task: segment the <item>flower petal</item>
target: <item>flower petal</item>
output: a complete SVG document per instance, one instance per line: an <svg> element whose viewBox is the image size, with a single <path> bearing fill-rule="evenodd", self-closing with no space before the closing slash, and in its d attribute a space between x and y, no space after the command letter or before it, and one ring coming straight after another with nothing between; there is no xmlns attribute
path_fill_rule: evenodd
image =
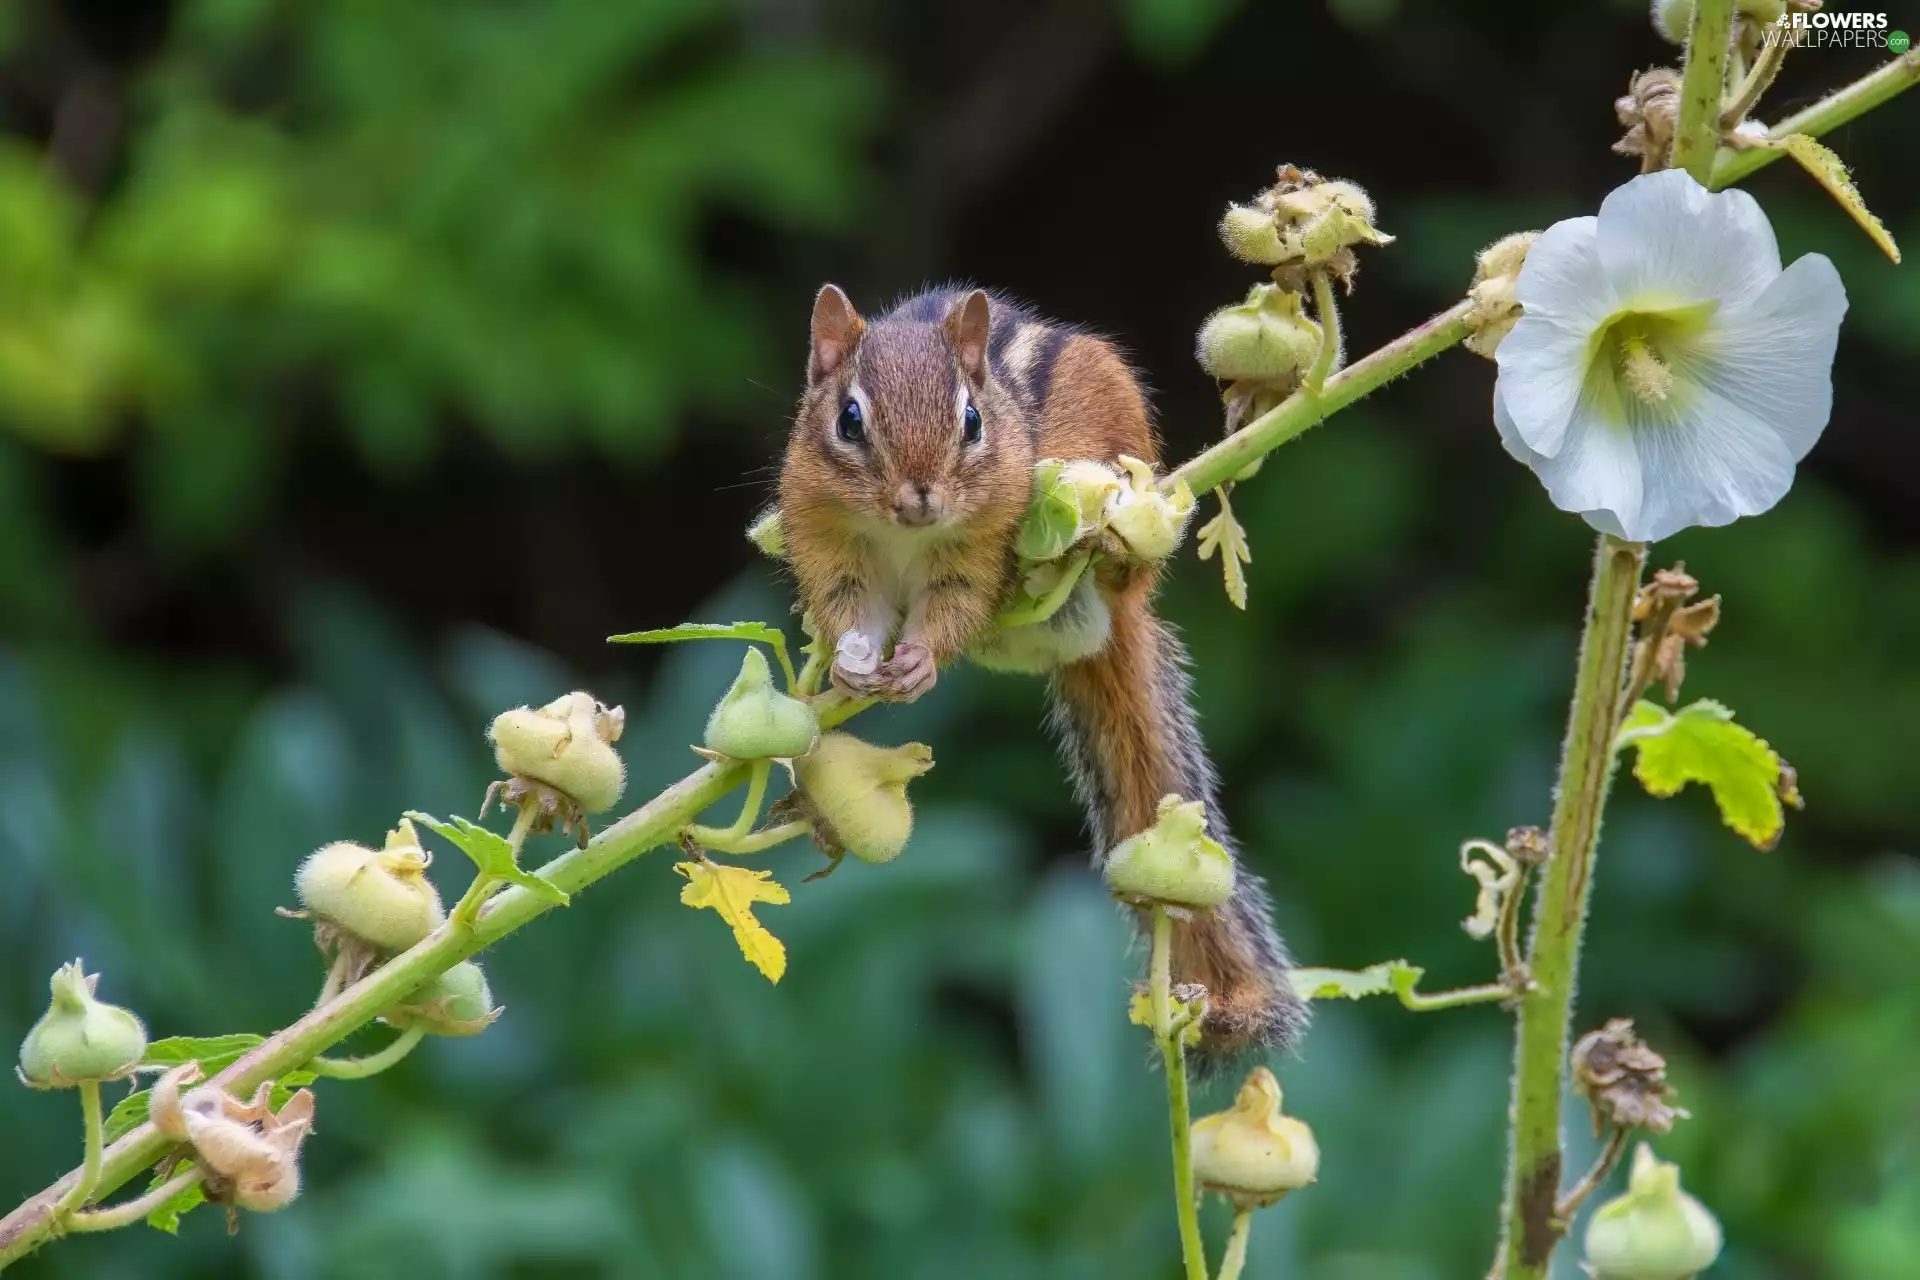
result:
<svg viewBox="0 0 1920 1280"><path fill-rule="evenodd" d="M1811 254L1796 261L1747 307L1723 310L1693 350L1676 360L1676 372L1774 427L1795 463L1805 456L1823 432L1831 414L1833 361L1839 326L1848 306L1845 290L1832 263L1822 255Z"/></svg>
<svg viewBox="0 0 1920 1280"><path fill-rule="evenodd" d="M1630 530L1639 516L1642 490L1641 464L1632 437L1609 400L1619 397L1606 370L1595 370L1569 423L1561 449L1549 458L1530 449L1513 422L1501 390L1497 386L1494 404L1495 424L1508 451L1535 471L1557 507L1581 515L1595 529L1624 537L1634 537Z"/></svg>
<svg viewBox="0 0 1920 1280"><path fill-rule="evenodd" d="M1528 252L1515 285L1515 296L1529 315L1555 319L1579 328L1594 328L1618 307L1618 299L1606 272L1597 243L1598 219L1590 215L1559 221L1540 234Z"/></svg>
<svg viewBox="0 0 1920 1280"><path fill-rule="evenodd" d="M1638 511L1625 522L1624 536L1639 541L1656 541L1689 527L1715 527L1768 510L1786 494L1794 477L1794 458L1777 426L1708 386L1694 384L1675 400L1685 405L1684 413L1663 405L1654 410L1626 396L1631 437L1639 457L1644 492Z"/></svg>
<svg viewBox="0 0 1920 1280"><path fill-rule="evenodd" d="M1719 299L1725 306L1751 302L1781 273L1780 258L1773 230L1756 201L1742 190L1709 193L1683 170L1665 170L1633 179L1605 197L1598 217L1597 250L1613 289L1626 306Z"/></svg>
<svg viewBox="0 0 1920 1280"><path fill-rule="evenodd" d="M1592 327L1527 311L1521 316L1500 344L1495 355L1500 372L1496 382L1518 434L1534 452L1550 456L1558 451L1580 396L1590 362Z"/></svg>

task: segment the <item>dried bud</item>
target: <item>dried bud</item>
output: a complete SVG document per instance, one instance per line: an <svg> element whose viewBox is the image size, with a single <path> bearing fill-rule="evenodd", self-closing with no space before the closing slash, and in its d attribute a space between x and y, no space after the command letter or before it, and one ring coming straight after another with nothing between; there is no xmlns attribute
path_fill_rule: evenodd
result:
<svg viewBox="0 0 1920 1280"><path fill-rule="evenodd" d="M1232 254L1246 262L1275 267L1275 277L1299 287L1309 272L1323 270L1349 284L1357 266L1352 247L1359 244L1387 244L1394 239L1374 229L1374 203L1363 189L1349 182L1324 180L1317 174L1288 165L1280 168L1275 185L1260 193L1251 205L1231 205L1218 228L1224 243Z"/></svg>
<svg viewBox="0 0 1920 1280"><path fill-rule="evenodd" d="M781 560L788 558L780 510L776 504L767 508L747 530L747 537L758 549L771 558Z"/></svg>
<svg viewBox="0 0 1920 1280"><path fill-rule="evenodd" d="M824 831L816 829L816 836L827 846L844 850L869 863L888 863L901 854L912 831L912 809L906 794L907 783L933 768L932 749L918 742L891 749L875 746L843 732L825 733L814 750L793 762L797 780Z"/></svg>
<svg viewBox="0 0 1920 1280"><path fill-rule="evenodd" d="M272 1212L293 1201L300 1189L298 1150L312 1127L315 1099L310 1089L294 1093L277 1114L270 1107L272 1084L262 1083L250 1103L242 1103L223 1090L209 1086L181 1096L180 1085L202 1079L198 1063L190 1062L167 1073L155 1087L149 1112L160 1131L177 1141L184 1139L193 1146L195 1158L206 1173L206 1190L210 1200L257 1212Z"/></svg>
<svg viewBox="0 0 1920 1280"><path fill-rule="evenodd" d="M418 1028L432 1035L458 1037L476 1036L496 1019L500 1011L493 1007L490 990L481 967L469 959L458 963L408 997L405 1003L382 1014L384 1021L403 1031Z"/></svg>
<svg viewBox="0 0 1920 1280"><path fill-rule="evenodd" d="M306 911L349 935L383 950L398 951L414 946L446 920L440 897L425 873L432 859L421 847L410 821L403 818L379 851L346 841L327 844L309 856L296 873L295 888Z"/></svg>
<svg viewBox="0 0 1920 1280"><path fill-rule="evenodd" d="M1722 1246L1722 1231L1716 1219L1698 1200L1681 1190L1678 1166L1658 1160L1644 1142L1635 1151L1627 1193L1597 1208L1588 1225L1585 1240L1588 1269L1596 1280L1689 1280L1717 1260Z"/></svg>
<svg viewBox="0 0 1920 1280"><path fill-rule="evenodd" d="M1203 801L1184 802L1180 796L1170 794L1161 799L1155 824L1121 842L1109 853L1104 870L1109 889L1128 900L1202 909L1218 907L1231 897L1235 880L1234 862L1221 844L1207 836Z"/></svg>
<svg viewBox="0 0 1920 1280"><path fill-rule="evenodd" d="M1505 842L1506 851L1523 864L1540 865L1549 860L1551 853L1550 843L1546 833L1536 826L1522 826L1509 829Z"/></svg>
<svg viewBox="0 0 1920 1280"><path fill-rule="evenodd" d="M1530 231L1511 234L1496 242L1481 253L1468 294L1474 305L1469 320L1475 331L1464 341L1468 349L1488 359L1493 359L1499 342L1518 320L1522 311L1515 297L1515 285L1527 254L1539 233Z"/></svg>
<svg viewBox="0 0 1920 1280"><path fill-rule="evenodd" d="M1475 880L1478 887L1474 914L1462 923L1463 929L1474 939L1486 939L1498 926L1507 899L1518 888L1521 877L1521 865L1506 849L1485 840L1469 840L1461 845L1460 858L1462 870Z"/></svg>
<svg viewBox="0 0 1920 1280"><path fill-rule="evenodd" d="M496 762L507 773L549 786L571 800L585 814L599 813L618 800L624 785L624 766L611 744L619 739L625 720L623 708L607 708L585 692L573 692L539 709L520 707L499 715L488 732L496 747Z"/></svg>
<svg viewBox="0 0 1920 1280"><path fill-rule="evenodd" d="M1675 1123L1689 1114L1671 1104L1675 1089L1665 1081L1666 1059L1636 1036L1631 1019L1612 1019L1605 1026L1582 1037L1571 1052L1571 1066L1575 1089L1592 1105L1594 1129L1597 1136L1609 1125L1625 1128L1642 1127L1660 1135L1671 1131Z"/></svg>
<svg viewBox="0 0 1920 1280"><path fill-rule="evenodd" d="M1107 516L1107 529L1118 537L1132 557L1148 561L1163 561L1177 548L1195 504L1194 496L1182 480L1172 497L1162 493L1156 484L1151 468L1139 459L1122 454L1118 460L1127 477L1126 483L1112 496Z"/></svg>
<svg viewBox="0 0 1920 1280"><path fill-rule="evenodd" d="M81 1083L122 1079L132 1072L146 1052L147 1038L143 1023L127 1009L103 1002L95 996L100 975L86 975L79 959L52 974L50 1007L24 1038L19 1052L19 1073L24 1083L39 1089L67 1088Z"/></svg>
<svg viewBox="0 0 1920 1280"><path fill-rule="evenodd" d="M1643 168L1657 168L1664 164L1669 153L1677 118L1681 77L1679 72L1670 68L1653 68L1636 74L1630 81L1628 93L1615 101L1616 116L1628 132L1611 148L1615 153L1643 157Z"/></svg>
<svg viewBox="0 0 1920 1280"><path fill-rule="evenodd" d="M1264 1066L1255 1068L1239 1091L1233 1109L1195 1120L1190 1131L1193 1174L1203 1188L1224 1195L1242 1208L1264 1207L1317 1179L1319 1151L1311 1130L1303 1121L1281 1114L1282 1092L1272 1072Z"/></svg>
<svg viewBox="0 0 1920 1280"><path fill-rule="evenodd" d="M758 647L749 646L735 682L714 709L706 725L704 740L707 749L740 760L792 758L809 752L820 735L817 717L807 704L775 690L768 661Z"/></svg>
<svg viewBox="0 0 1920 1280"><path fill-rule="evenodd" d="M1198 333L1196 358L1211 376L1226 381L1249 380L1293 386L1317 356L1322 339L1322 326L1302 313L1300 295L1273 284L1256 284L1243 302L1222 308L1209 317Z"/></svg>

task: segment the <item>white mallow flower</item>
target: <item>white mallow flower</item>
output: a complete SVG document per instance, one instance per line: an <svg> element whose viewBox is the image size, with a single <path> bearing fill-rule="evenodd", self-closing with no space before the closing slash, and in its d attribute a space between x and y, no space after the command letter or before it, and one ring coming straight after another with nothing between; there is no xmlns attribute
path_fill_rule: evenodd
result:
<svg viewBox="0 0 1920 1280"><path fill-rule="evenodd" d="M1598 215L1561 221L1538 237L1514 286L1524 313L1498 347L1493 417L1507 451L1534 469L1558 507L1580 514L1595 528L1633 541L1654 541L1691 526L1716 526L1768 510L1788 492L1797 463L1820 437L1832 408L1831 368L1846 297L1837 272L1825 256L1808 254L1783 271L1773 230L1757 202L1741 191L1710 193L1681 170L1639 176L1607 196Z"/></svg>

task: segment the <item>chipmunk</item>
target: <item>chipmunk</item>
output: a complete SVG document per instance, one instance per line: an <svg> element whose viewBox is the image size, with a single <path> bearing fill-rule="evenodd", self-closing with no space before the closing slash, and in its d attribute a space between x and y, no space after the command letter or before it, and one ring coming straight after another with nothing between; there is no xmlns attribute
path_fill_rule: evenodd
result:
<svg viewBox="0 0 1920 1280"><path fill-rule="evenodd" d="M910 297L869 324L839 288L828 283L814 301L806 388L796 416L779 486L781 526L800 598L818 636L834 645L833 682L853 693L909 702L933 688L939 671L988 638L1014 584L1016 527L1029 503L1037 458L1158 461L1146 397L1136 375L1109 342L977 289L941 288ZM1215 797L1216 781L1197 727L1184 651L1151 607L1158 567L1104 556L1075 599L1048 623L1052 724L1086 810L1097 863L1114 844L1152 824L1162 795L1203 800L1213 836L1232 849ZM1203 1047L1215 1056L1291 1040L1304 1013L1288 982L1289 955L1273 928L1264 883L1241 867L1233 899L1178 925L1172 950L1175 980L1205 984L1210 1000Z"/></svg>

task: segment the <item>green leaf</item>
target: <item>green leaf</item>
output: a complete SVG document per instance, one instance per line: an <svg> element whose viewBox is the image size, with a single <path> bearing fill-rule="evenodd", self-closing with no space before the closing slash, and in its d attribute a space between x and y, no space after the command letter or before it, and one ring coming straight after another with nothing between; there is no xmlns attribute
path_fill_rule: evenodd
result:
<svg viewBox="0 0 1920 1280"><path fill-rule="evenodd" d="M113 1107L104 1121L104 1137L106 1142L112 1143L148 1120L151 1090L142 1089L134 1092Z"/></svg>
<svg viewBox="0 0 1920 1280"><path fill-rule="evenodd" d="M518 885L557 905L568 905L570 896L546 879L519 867L514 848L505 838L462 817L456 816L449 823L417 811L409 811L403 816L434 831L461 849L475 864L481 874L490 878Z"/></svg>
<svg viewBox="0 0 1920 1280"><path fill-rule="evenodd" d="M608 637L608 643L632 644L674 643L687 640L710 639L735 639L767 643L775 650L790 691L796 685L796 675L788 654L786 636L781 630L763 622L736 622L731 624L685 623L669 628L620 634Z"/></svg>
<svg viewBox="0 0 1920 1280"><path fill-rule="evenodd" d="M1225 487L1214 490L1221 504L1220 513L1199 530L1197 552L1202 561L1209 559L1216 551L1220 551L1225 589L1230 601L1243 612L1247 606L1247 583L1243 567L1252 560L1246 532L1233 515Z"/></svg>
<svg viewBox="0 0 1920 1280"><path fill-rule="evenodd" d="M1288 973L1297 996L1307 1000L1339 998L1358 999L1380 995L1393 995L1408 1004L1425 970L1404 960L1390 960L1377 963L1357 972L1323 968L1295 968Z"/></svg>
<svg viewBox="0 0 1920 1280"><path fill-rule="evenodd" d="M167 1203L150 1213L145 1220L150 1227L171 1234L177 1234L181 1216L206 1202L204 1182L196 1181L171 1198ZM155 1173L147 1189L151 1191L190 1166L184 1162L166 1175Z"/></svg>
<svg viewBox="0 0 1920 1280"><path fill-rule="evenodd" d="M172 1037L150 1042L142 1066L169 1068L197 1060L207 1075L214 1074L265 1041L263 1036L251 1033L231 1033L212 1037Z"/></svg>
<svg viewBox="0 0 1920 1280"><path fill-rule="evenodd" d="M1784 150L1820 183L1894 263L1900 263L1901 255L1896 243L1881 221L1869 210L1851 178L1844 162L1831 150L1810 136L1802 134L1791 134L1771 145Z"/></svg>
<svg viewBox="0 0 1920 1280"><path fill-rule="evenodd" d="M1635 775L1650 794L1662 798L1674 795L1690 782L1703 782L1710 788L1725 823L1759 849L1772 848L1784 828L1783 802L1800 805L1792 774L1766 742L1735 722L1731 710L1716 701L1700 700L1674 713L1643 699L1632 709L1616 740L1616 748L1638 747Z"/></svg>
<svg viewBox="0 0 1920 1280"><path fill-rule="evenodd" d="M1035 467L1033 494L1029 506L1021 518L1016 539L1016 553L1029 561L1044 562L1058 558L1071 548L1079 534L1081 514L1074 486L1059 483L1060 463L1048 462Z"/></svg>

